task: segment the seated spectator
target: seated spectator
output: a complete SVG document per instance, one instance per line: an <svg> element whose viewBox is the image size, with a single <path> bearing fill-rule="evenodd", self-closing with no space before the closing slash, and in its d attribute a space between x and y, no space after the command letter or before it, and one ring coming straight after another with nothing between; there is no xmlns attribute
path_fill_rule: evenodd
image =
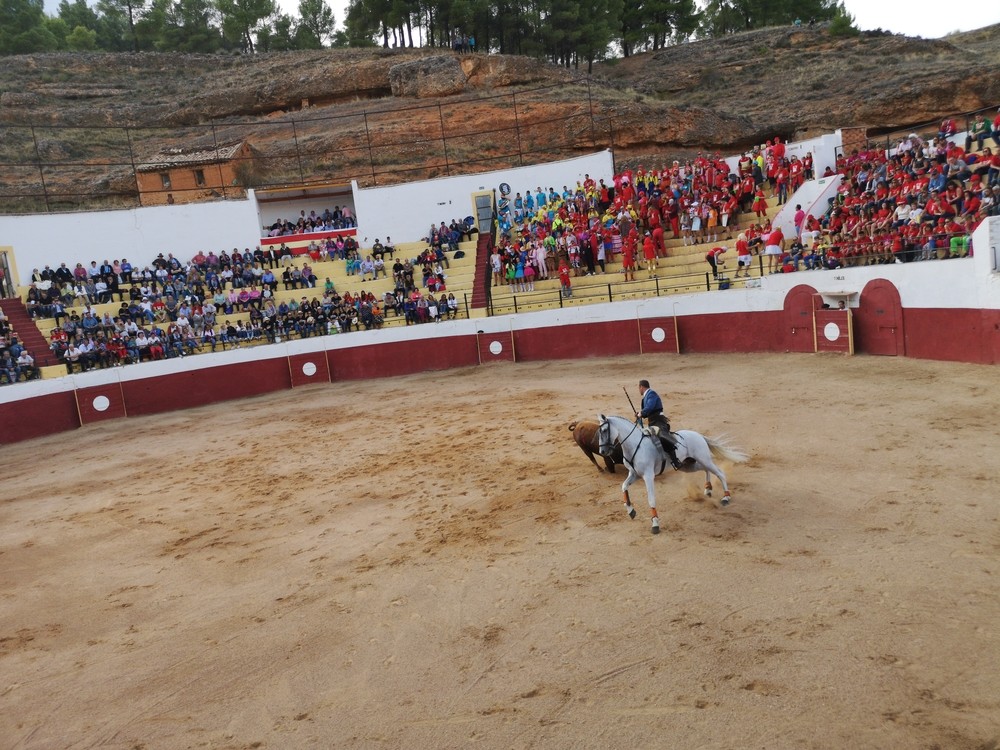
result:
<svg viewBox="0 0 1000 750"><path fill-rule="evenodd" d="M81 362L82 352L74 341L68 344L68 345L63 355L64 362L66 365L68 374L73 374L74 370L74 367L82 367Z"/></svg>
<svg viewBox="0 0 1000 750"><path fill-rule="evenodd" d="M0 358L0 375L10 384L16 383L19 379L20 373L17 362L9 350L5 350Z"/></svg>
<svg viewBox="0 0 1000 750"><path fill-rule="evenodd" d="M805 247L802 253L801 259L804 266L807 270L815 270L821 268L822 259L815 246L810 247Z"/></svg>
<svg viewBox="0 0 1000 750"><path fill-rule="evenodd" d="M983 148L986 138L990 136L992 129L992 124L987 113L984 110L979 116L974 118L966 137L965 145L965 149L968 153L973 150L973 142L975 142L975 149L981 151Z"/></svg>
<svg viewBox="0 0 1000 750"><path fill-rule="evenodd" d="M359 264L359 271L362 281L367 281L371 276L371 280L375 280L375 266L371 256L369 255Z"/></svg>

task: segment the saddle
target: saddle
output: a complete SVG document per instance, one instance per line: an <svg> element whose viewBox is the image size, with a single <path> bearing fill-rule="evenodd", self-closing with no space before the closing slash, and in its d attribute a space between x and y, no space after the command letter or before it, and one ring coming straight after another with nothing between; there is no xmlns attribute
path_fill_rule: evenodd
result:
<svg viewBox="0 0 1000 750"><path fill-rule="evenodd" d="M643 433L650 437L655 438L662 458L666 459L676 470L680 465L677 460L676 455L676 449L677 443L673 433L669 431L664 431L659 425L651 425L643 429Z"/></svg>

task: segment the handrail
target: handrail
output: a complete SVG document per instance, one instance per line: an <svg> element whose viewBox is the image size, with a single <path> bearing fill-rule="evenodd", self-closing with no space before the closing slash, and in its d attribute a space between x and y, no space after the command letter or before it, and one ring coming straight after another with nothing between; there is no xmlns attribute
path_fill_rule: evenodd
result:
<svg viewBox="0 0 1000 750"><path fill-rule="evenodd" d="M696 291L710 291L719 284L708 271L666 276L660 276L632 281L615 280L601 285L590 284L571 287L572 295L564 298L560 287L513 293L511 297L498 300L496 296L491 294L487 309L490 316L524 312L537 309L549 309L557 305L561 308L569 305L602 303L631 298L649 298ZM620 272L612 272L614 276Z"/></svg>

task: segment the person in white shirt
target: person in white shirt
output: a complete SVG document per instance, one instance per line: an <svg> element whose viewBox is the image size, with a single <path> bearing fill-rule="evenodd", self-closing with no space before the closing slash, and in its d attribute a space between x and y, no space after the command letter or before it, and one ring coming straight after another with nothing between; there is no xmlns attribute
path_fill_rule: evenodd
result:
<svg viewBox="0 0 1000 750"><path fill-rule="evenodd" d="M898 228L898 227L906 225L910 220L911 212L910 205L905 201L898 204L894 214L895 222L893 226Z"/></svg>

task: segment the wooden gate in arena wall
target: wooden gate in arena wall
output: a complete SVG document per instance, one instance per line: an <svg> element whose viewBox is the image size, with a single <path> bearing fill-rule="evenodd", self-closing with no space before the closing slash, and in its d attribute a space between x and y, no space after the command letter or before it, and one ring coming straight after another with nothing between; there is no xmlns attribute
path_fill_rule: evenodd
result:
<svg viewBox="0 0 1000 750"><path fill-rule="evenodd" d="M815 352L814 303L816 291L811 286L801 285L790 290L785 297L783 314L784 328L784 343L787 350L793 352Z"/></svg>
<svg viewBox="0 0 1000 750"><path fill-rule="evenodd" d="M862 290L859 304L854 317L855 346L857 350L868 354L890 356L905 356L903 320L900 296L895 286L885 279L873 279Z"/></svg>

